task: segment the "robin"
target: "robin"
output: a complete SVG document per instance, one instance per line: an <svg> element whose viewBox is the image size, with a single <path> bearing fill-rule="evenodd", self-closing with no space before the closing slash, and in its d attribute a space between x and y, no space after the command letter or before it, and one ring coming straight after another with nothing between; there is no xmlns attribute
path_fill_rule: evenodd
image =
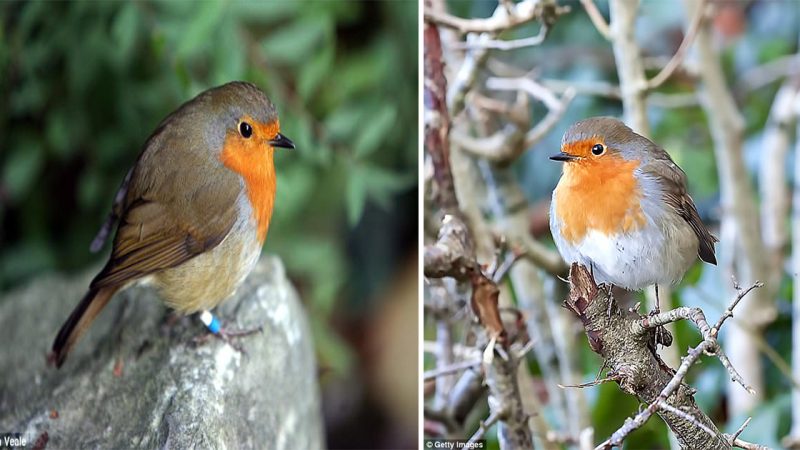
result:
<svg viewBox="0 0 800 450"><path fill-rule="evenodd" d="M683 170L674 163L666 151L648 139L634 132L619 120L608 117L596 117L577 122L568 129L562 140L561 151L549 159L564 162L563 173L552 197L550 216L551 232L561 255L569 263L576 262L591 269L596 282L611 284L630 290L640 290L650 285L657 285L678 283L697 257L706 262L716 264L714 244L717 240L704 225L687 190L687 179Z"/></svg>
<svg viewBox="0 0 800 450"><path fill-rule="evenodd" d="M134 166L125 178L115 199L110 217L90 246L95 252L101 248L114 224L119 220L109 261L91 283L88 292L74 309L56 336L48 360L60 368L71 349L116 292L137 282L145 281L154 284L167 305L182 314L201 313L200 318L212 333L224 339L244 333L224 330L209 311L232 295L256 264L266 237L273 209L276 187L273 153L276 147L294 148L293 142L281 134L277 112L265 94L254 85L246 82L233 82L205 91L183 105L163 120L146 142Z"/></svg>

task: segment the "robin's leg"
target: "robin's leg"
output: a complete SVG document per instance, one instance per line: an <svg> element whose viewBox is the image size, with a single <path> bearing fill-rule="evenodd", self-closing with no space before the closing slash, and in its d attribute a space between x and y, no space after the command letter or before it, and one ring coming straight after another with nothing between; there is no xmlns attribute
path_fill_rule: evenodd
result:
<svg viewBox="0 0 800 450"><path fill-rule="evenodd" d="M655 329L655 333L654 337L655 341L655 345L661 344L666 347L670 346L672 341L672 337L671 335L664 326L660 326ZM658 286L656 283L654 286L655 292L656 302L655 309L649 315L655 315L660 313L660 303Z"/></svg>
<svg viewBox="0 0 800 450"><path fill-rule="evenodd" d="M655 309L656 313L660 313L660 307L659 292L658 285L656 284L654 285L656 302Z"/></svg>
<svg viewBox="0 0 800 450"><path fill-rule="evenodd" d="M243 330L229 330L222 327L219 319L207 310L203 310L200 315L200 320L214 336L222 340L241 353L245 353L243 347L234 341L233 338L241 337L254 334L262 331L263 327L260 326L253 329Z"/></svg>

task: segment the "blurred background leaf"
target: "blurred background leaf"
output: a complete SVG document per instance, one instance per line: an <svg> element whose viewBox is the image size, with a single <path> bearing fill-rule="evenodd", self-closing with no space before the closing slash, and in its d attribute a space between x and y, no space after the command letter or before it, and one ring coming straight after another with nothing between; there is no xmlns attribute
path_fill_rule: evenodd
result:
<svg viewBox="0 0 800 450"><path fill-rule="evenodd" d="M265 251L280 254L310 313L317 345L330 447L416 447L416 407L404 416L381 398L386 382L416 399L416 344L403 349L414 357L401 374L380 370L372 345L382 339L374 324L386 319L387 303L402 302L416 308L416 296L394 296L398 275L416 267L417 229L417 2L296 1L292 2L175 2L154 0L131 2L3 2L0 6L0 219L0 291L7 290L46 271L76 272L99 264L103 258L88 253L88 245L108 211L115 191L151 131L169 112L203 90L238 78L254 82L267 92L280 112L282 132L294 140L298 150L277 154L278 188L275 210ZM416 337L416 318L404 327ZM348 398L344 408L337 399Z"/></svg>

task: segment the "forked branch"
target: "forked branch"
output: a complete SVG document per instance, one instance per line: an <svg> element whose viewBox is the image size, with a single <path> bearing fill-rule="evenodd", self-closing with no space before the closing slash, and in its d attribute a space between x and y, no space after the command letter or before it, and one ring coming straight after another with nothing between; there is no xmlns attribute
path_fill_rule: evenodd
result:
<svg viewBox="0 0 800 450"><path fill-rule="evenodd" d="M681 308L645 317L621 311L609 290L596 285L590 273L585 267L573 264L569 275L570 292L564 305L581 319L592 350L601 355L612 379L617 382L622 390L636 397L648 406L628 420L608 439L599 445L596 449L608 449L620 445L631 432L641 426L654 414L658 414L675 434L683 448L700 449L727 449L732 447L734 439L721 433L710 419L696 404L693 397L694 390L683 382L690 368L703 354L717 356L735 381L751 392L750 388L732 366L717 342L718 330L732 314L733 308L752 290L763 285L757 282L744 290L736 284L737 296L714 327L709 325L702 310L698 308ZM704 339L687 353L677 370L670 369L658 356L654 343L657 327L680 320L689 320L696 324Z"/></svg>

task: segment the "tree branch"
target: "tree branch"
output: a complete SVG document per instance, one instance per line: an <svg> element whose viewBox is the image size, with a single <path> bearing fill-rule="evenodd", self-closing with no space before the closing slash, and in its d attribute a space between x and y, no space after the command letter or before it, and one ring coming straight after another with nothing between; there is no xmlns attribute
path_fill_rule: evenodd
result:
<svg viewBox="0 0 800 450"><path fill-rule="evenodd" d="M635 24L640 0L610 0L611 22L610 26L612 39L612 45L618 72L623 103L624 122L636 132L646 136L650 135L650 130L646 112L646 95L647 83L640 49L635 37Z"/></svg>
<svg viewBox="0 0 800 450"><path fill-rule="evenodd" d="M445 27L452 28L463 33L498 33L517 26L525 24L538 19L545 19L545 23L552 23L560 15L569 12L569 7L557 6L553 0L524 0L515 4L510 10L500 4L490 18L476 19L466 19L454 16L444 12L434 11L429 8L424 9L424 22L432 22Z"/></svg>
<svg viewBox="0 0 800 450"><path fill-rule="evenodd" d="M693 398L693 390L682 382L690 368L704 353L717 355L734 378L744 386L743 381L726 359L717 342L718 326L722 325L732 309L754 288L760 287L760 282L747 289L739 289L737 296L714 327L709 326L702 311L698 308L681 308L652 316L642 317L627 315L620 310L610 293L603 288L598 288L588 270L574 263L569 274L570 292L564 306L579 317L585 329L591 349L601 355L611 375L623 391L635 396L649 406L630 419L606 441L597 448L602 449L620 445L628 434L643 424L654 414L660 415L676 436L683 448L700 449L730 448L730 444L709 418L696 405ZM656 327L681 319L692 320L700 330L704 340L691 349L677 370L672 370L660 359L653 345L653 339Z"/></svg>
<svg viewBox="0 0 800 450"><path fill-rule="evenodd" d="M744 120L729 88L719 57L715 52L711 27L708 21L703 21L698 29L695 48L701 84L699 90L702 106L710 126L719 177L722 213L721 223L722 235L720 253L729 255L735 266L729 268L739 273L744 281L749 283L755 280L771 280L767 255L765 251L754 192L743 158L743 142ZM772 294L777 285L772 283L767 288L754 293L750 301L742 307L740 312L748 324L753 325L749 329L735 324L731 327L727 337L733 363L743 371L744 375L761 395L764 383L761 360L751 335L756 334L775 318L776 311ZM735 415L750 411L761 399L757 396L744 396L739 390L731 390L729 394L729 414ZM699 13L697 1L685 0L688 15Z"/></svg>
<svg viewBox="0 0 800 450"><path fill-rule="evenodd" d="M593 1L594 0L581 0L581 3L598 32L607 40L611 40L611 34L609 26Z"/></svg>
<svg viewBox="0 0 800 450"><path fill-rule="evenodd" d="M508 344L504 327L499 314L498 301L499 290L495 282L483 272L475 257L472 235L461 217L448 156L449 150L449 117L446 104L446 83L443 71L441 44L438 27L426 21L424 33L425 55L425 148L434 162L434 178L437 182L439 205L446 213L435 245L425 247L424 256L424 272L427 277L451 277L462 282L468 282L472 290L470 304L482 327L489 343L484 354L493 355L497 352L509 354L507 359L495 356L489 361L484 361L485 379L489 389L489 403L492 413L498 416L498 437L502 449L532 448L533 442L526 415L522 407L516 375L520 360L511 352L505 351ZM426 11L430 11L428 2Z"/></svg>
<svg viewBox="0 0 800 450"><path fill-rule="evenodd" d="M690 24L679 47L671 59L657 75L647 82L647 89L655 89L660 86L669 79L679 66L683 63L684 59L696 36L699 28L705 16L705 0L698 0L699 4Z"/></svg>

